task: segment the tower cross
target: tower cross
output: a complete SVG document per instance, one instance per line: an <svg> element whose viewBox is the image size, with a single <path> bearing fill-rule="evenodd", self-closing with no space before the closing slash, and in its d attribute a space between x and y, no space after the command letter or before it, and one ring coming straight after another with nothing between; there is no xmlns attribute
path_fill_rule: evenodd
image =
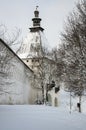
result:
<svg viewBox="0 0 86 130"><path fill-rule="evenodd" d="M37 10L39 6L36 6L36 10Z"/></svg>

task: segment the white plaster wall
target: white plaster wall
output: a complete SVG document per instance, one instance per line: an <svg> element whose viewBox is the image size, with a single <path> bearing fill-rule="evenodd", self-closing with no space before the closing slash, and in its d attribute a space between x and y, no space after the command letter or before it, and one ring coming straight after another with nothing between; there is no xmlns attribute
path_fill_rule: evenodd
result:
<svg viewBox="0 0 86 130"><path fill-rule="evenodd" d="M59 92L55 93L55 88L52 89L52 90L47 93L50 94L52 102L51 103L52 106L55 106L55 97L57 100L57 106L59 106L60 102Z"/></svg>
<svg viewBox="0 0 86 130"><path fill-rule="evenodd" d="M4 65L1 69L0 67L0 104L27 104L29 103L30 95L30 89L31 85L30 84L32 73L26 66L27 65L24 65L22 61L15 56L4 44L0 42L0 46L2 49L2 47L6 49L3 49L2 54L0 52L0 56L3 55L11 57L9 58L7 63L6 64L4 60ZM6 50L6 54L5 52ZM6 58L5 59L6 61Z"/></svg>

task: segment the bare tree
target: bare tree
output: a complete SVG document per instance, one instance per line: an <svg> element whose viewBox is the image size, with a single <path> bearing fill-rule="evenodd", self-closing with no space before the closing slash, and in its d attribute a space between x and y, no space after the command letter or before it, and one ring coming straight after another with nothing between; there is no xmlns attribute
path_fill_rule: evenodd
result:
<svg viewBox="0 0 86 130"><path fill-rule="evenodd" d="M83 0L76 5L76 10L71 13L68 18L67 21L64 31L61 35L62 37L62 43L64 44L64 48L63 49L65 53L64 52L64 56L63 60L65 64L65 74L64 72L65 78L65 82L67 82L69 86L69 89L75 93L75 95L78 95L79 97L79 112L81 112L81 98L83 94L85 89L86 89L85 80L86 82L86 1L84 0Z"/></svg>
<svg viewBox="0 0 86 130"><path fill-rule="evenodd" d="M54 80L55 76L54 71L55 73L54 69L55 71L55 61L53 60L52 59L50 55L50 53L47 48L46 49L43 45L42 47L42 43L39 44L41 45L37 47L36 45L35 48L36 53L37 51L37 56L33 57L33 71L35 72L34 81L33 79L34 83L34 88L35 86L38 90L39 88L42 96L42 102L43 104L46 99L46 94L47 84L49 84L53 81L51 80ZM37 98L38 100L38 96L37 94ZM40 37L41 39L41 36Z"/></svg>
<svg viewBox="0 0 86 130"><path fill-rule="evenodd" d="M10 84L12 84L11 80L10 83L9 82L8 82L4 82L5 80L2 82L2 76L3 78L4 79L10 78L9 77L10 73L9 70L11 66L10 65L10 64L12 60L15 56L16 55L11 55L7 48L11 47L13 45L17 45L15 44L19 41L18 40L20 33L20 29L19 31L16 27L16 32L14 32L10 37L8 34L7 29L5 25L1 24L0 27L0 94L7 93L7 89L4 88L5 84L8 84L9 83L9 85L10 87ZM5 40L6 44L8 45L4 46L2 44ZM4 41L2 41L3 39Z"/></svg>
<svg viewBox="0 0 86 130"><path fill-rule="evenodd" d="M48 63L46 61L45 52L44 51L46 50L42 50L43 53L40 53L43 55L40 56L39 54L38 56L33 58L33 64L34 76L34 80L33 81L34 87L37 87L35 88L40 90L42 95L42 99L41 100L39 96L39 100L42 102L40 103L44 103L45 98L44 95L44 91L46 84L47 76L48 70L47 72L48 68ZM38 94L37 97L38 99ZM38 50L37 52L39 52Z"/></svg>

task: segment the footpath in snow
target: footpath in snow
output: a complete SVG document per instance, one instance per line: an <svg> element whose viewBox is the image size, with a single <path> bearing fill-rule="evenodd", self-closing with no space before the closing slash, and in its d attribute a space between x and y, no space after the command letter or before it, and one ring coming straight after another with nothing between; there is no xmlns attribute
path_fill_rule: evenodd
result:
<svg viewBox="0 0 86 130"><path fill-rule="evenodd" d="M0 108L0 130L86 130L86 115L78 113L72 112L70 115L69 111L66 111L60 108L57 108L46 106L39 105L41 106L31 105L1 105Z"/></svg>

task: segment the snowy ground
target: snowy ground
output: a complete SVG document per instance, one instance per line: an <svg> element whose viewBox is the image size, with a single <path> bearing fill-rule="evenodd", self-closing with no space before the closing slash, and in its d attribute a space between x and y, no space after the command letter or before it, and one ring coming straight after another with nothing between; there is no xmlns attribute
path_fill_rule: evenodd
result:
<svg viewBox="0 0 86 130"><path fill-rule="evenodd" d="M65 110L59 107L60 108L56 108L47 106L39 106L21 105L20 106L16 105L1 105L0 108L0 130L86 130L86 115L78 113L79 112L72 112L70 115L69 111L65 111Z"/></svg>

